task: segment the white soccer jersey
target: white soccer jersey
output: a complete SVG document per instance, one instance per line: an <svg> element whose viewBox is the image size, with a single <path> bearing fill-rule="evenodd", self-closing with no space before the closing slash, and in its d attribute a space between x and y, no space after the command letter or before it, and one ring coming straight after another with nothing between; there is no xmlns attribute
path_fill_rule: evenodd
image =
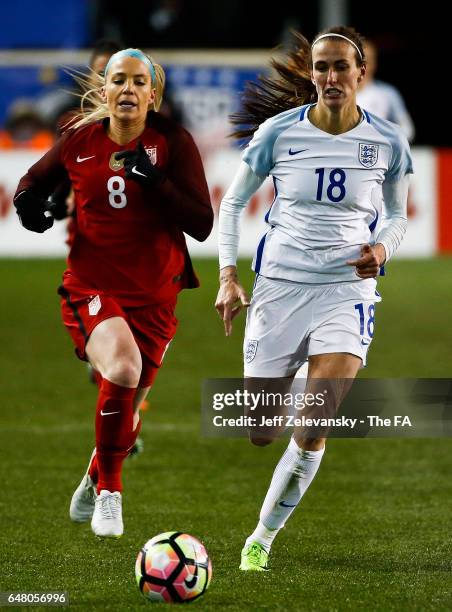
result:
<svg viewBox="0 0 452 612"><path fill-rule="evenodd" d="M413 171L408 142L398 127L363 110L363 120L354 128L343 134L333 135L319 129L310 122L308 112L311 105L305 105L279 114L265 121L259 128L244 152L243 159L258 176L272 176L275 189L275 199L266 217L269 228L259 244L252 268L263 276L305 283L331 283L357 280L354 268L346 264L347 260L359 258L362 244L374 243L373 236L382 212L382 185L384 181L397 182Z"/></svg>

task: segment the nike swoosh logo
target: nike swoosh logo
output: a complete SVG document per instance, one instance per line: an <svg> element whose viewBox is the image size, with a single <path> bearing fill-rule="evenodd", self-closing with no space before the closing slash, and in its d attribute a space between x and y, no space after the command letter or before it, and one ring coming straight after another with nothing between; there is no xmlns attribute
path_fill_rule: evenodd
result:
<svg viewBox="0 0 452 612"><path fill-rule="evenodd" d="M370 344L370 342L366 342L363 340L361 340L361 344L365 346Z"/></svg>
<svg viewBox="0 0 452 612"><path fill-rule="evenodd" d="M184 582L187 588L191 589L192 588L196 585L198 578L197 574L196 576L195 574L192 579L189 580L185 579Z"/></svg>
<svg viewBox="0 0 452 612"><path fill-rule="evenodd" d="M283 501L279 503L280 506L290 508L296 507L297 504L292 505L288 504L287 504Z"/></svg>
<svg viewBox="0 0 452 612"><path fill-rule="evenodd" d="M136 173L135 174L145 177L146 178L148 177L144 174L140 172L136 169L136 167L135 165L132 169L132 173Z"/></svg>
<svg viewBox="0 0 452 612"><path fill-rule="evenodd" d="M101 409L101 413L100 411L101 416L111 415L112 414L116 414L120 412L121 411L107 412L103 412Z"/></svg>
<svg viewBox="0 0 452 612"><path fill-rule="evenodd" d="M95 155L82 158L78 155L77 160L76 160L78 163L91 159L95 157Z"/></svg>
<svg viewBox="0 0 452 612"><path fill-rule="evenodd" d="M303 152L307 151L309 149L305 149L294 151L292 151L291 147L289 150L289 155L295 155L300 153Z"/></svg>

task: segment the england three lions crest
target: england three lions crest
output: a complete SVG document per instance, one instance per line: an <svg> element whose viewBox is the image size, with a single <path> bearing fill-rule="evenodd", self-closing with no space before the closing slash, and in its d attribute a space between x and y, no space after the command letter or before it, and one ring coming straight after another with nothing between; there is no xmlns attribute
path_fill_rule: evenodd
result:
<svg viewBox="0 0 452 612"><path fill-rule="evenodd" d="M255 357L257 350L258 344L258 340L248 340L246 345L245 352L245 359L246 363L248 363L252 362Z"/></svg>
<svg viewBox="0 0 452 612"><path fill-rule="evenodd" d="M359 143L359 153L358 155L359 161L364 167L368 168L372 167L377 163L378 157L379 145L375 144Z"/></svg>

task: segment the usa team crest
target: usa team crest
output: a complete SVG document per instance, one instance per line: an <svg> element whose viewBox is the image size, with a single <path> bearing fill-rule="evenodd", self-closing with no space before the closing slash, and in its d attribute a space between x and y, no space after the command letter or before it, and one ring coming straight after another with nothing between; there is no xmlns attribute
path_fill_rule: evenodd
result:
<svg viewBox="0 0 452 612"><path fill-rule="evenodd" d="M157 161L157 147L151 147L149 148L145 147L146 152L150 160L152 165L156 165Z"/></svg>
<svg viewBox="0 0 452 612"><path fill-rule="evenodd" d="M377 163L378 157L379 145L375 144L359 143L359 153L358 155L359 161L364 167L368 168L372 167Z"/></svg>
<svg viewBox="0 0 452 612"><path fill-rule="evenodd" d="M255 357L257 350L258 344L258 340L248 340L245 351L245 359L246 363L248 363L252 362Z"/></svg>

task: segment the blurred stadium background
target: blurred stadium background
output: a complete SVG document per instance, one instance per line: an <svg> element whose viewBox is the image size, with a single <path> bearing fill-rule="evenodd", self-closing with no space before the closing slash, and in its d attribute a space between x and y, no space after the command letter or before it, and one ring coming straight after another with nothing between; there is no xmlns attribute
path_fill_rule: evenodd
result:
<svg viewBox="0 0 452 612"><path fill-rule="evenodd" d="M452 377L450 317L452 290L452 145L447 106L446 25L439 20L436 1L422 8L422 15L387 0L368 7L355 0L324 0L308 4L280 1L267 8L255 1L136 0L128 7L116 0L16 0L3 15L0 37L0 400L1 483L0 590L68 590L71 601L86 610L136 610L142 604L132 581L134 556L145 540L162 531L180 528L204 540L213 558L214 577L210 592L198 606L215 609L393 610L452 610L450 529L451 465L449 440L377 440L331 441L321 475L275 546L273 572L265 577L241 575L236 568L243 537L252 529L265 489L284 441L261 451L240 440L212 441L199 436L199 405L202 378L240 376L243 318L236 323L233 336L226 341L213 307L216 293L216 230L205 244L189 243L202 279L202 289L182 294L178 311L180 329L152 393L143 431L146 452L126 467L125 536L119 543L98 544L87 529L71 525L66 517L68 501L93 444L92 417L95 394L61 324L56 290L64 267L66 225L61 221L42 236L25 231L19 224L11 202L18 179L54 140L58 116L74 101L69 92L75 88L63 67L84 69L96 40L107 38L148 50L165 67L172 108L192 133L202 153L215 211L238 165L241 150L228 139L228 115L236 108L244 82L263 72L275 45L288 45L290 28L300 29L309 39L325 26L348 23L373 40L380 52L377 77L399 88L415 124L414 153L415 173L411 189L409 228L405 242L380 285L384 300L377 314L377 330L366 377ZM274 191L265 183L245 212L241 245L241 275L250 289L252 281L249 265Z"/></svg>

